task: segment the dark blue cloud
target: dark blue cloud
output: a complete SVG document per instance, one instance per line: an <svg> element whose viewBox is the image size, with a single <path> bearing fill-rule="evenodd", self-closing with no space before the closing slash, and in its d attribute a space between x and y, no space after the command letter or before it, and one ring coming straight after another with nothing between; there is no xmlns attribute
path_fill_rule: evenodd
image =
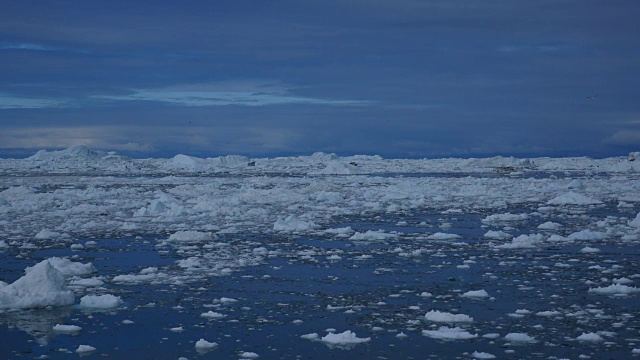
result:
<svg viewBox="0 0 640 360"><path fill-rule="evenodd" d="M22 148L26 154L36 148L69 146L79 142L151 155L175 152L272 154L309 152L319 150L346 153L378 153L389 156L432 156L502 154L560 155L564 154L609 155L633 150L640 129L636 79L640 78L640 29L636 19L640 3L623 0L609 1L546 0L527 3L508 1L363 0L291 1L193 1L182 5L172 1L95 1L35 2L7 1L0 16L0 138L4 148ZM184 124L198 129L196 138Z"/></svg>

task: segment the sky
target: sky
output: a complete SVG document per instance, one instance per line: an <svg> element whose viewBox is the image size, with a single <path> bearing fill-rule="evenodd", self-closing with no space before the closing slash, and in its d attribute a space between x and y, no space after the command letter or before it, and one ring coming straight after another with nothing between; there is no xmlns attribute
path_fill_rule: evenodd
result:
<svg viewBox="0 0 640 360"><path fill-rule="evenodd" d="M640 1L634 0L384 0L342 0L90 1L76 0L42 1L3 0L0 15L0 157L26 157L41 149L55 150L81 144L136 157L171 157L179 153L202 157L237 154L256 157L309 154L320 151L341 155L376 154L390 158L517 156L621 156L640 148Z"/></svg>

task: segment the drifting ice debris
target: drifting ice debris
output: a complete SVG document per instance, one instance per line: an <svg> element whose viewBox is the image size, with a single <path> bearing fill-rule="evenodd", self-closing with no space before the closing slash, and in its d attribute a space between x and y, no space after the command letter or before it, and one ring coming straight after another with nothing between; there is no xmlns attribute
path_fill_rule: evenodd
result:
<svg viewBox="0 0 640 360"><path fill-rule="evenodd" d="M640 292L640 288L633 287L625 285L619 284L612 284L612 285L605 287L590 288L588 291L590 293L610 295L623 295L635 293Z"/></svg>
<svg viewBox="0 0 640 360"><path fill-rule="evenodd" d="M39 161L73 159L84 160L96 160L101 159L110 154L103 151L93 150L84 145L76 145L63 150L55 151L40 150L35 154L27 158L29 160L35 160Z"/></svg>
<svg viewBox="0 0 640 360"><path fill-rule="evenodd" d="M218 344L214 342L210 342L205 340L201 338L201 339L196 342L195 344L195 348L198 349L211 349L217 346Z"/></svg>
<svg viewBox="0 0 640 360"><path fill-rule="evenodd" d="M291 215L285 218L280 218L274 223L273 228L275 231L290 232L308 231L314 229L318 227L315 223L309 221L305 221L298 219L295 215Z"/></svg>
<svg viewBox="0 0 640 360"><path fill-rule="evenodd" d="M95 347L87 345L79 345L77 349L76 348L76 352L80 354L84 354L95 351L96 349Z"/></svg>
<svg viewBox="0 0 640 360"><path fill-rule="evenodd" d="M507 333L509 334L505 335L504 340L511 342L518 343L533 343L537 342L535 338L525 333Z"/></svg>
<svg viewBox="0 0 640 360"><path fill-rule="evenodd" d="M122 298L109 294L94 296L96 295L87 295L81 298L80 305L82 307L92 309L100 309L100 310L117 308L119 306L123 304Z"/></svg>
<svg viewBox="0 0 640 360"><path fill-rule="evenodd" d="M355 165L347 164L343 163L339 161L333 161L327 164L324 169L310 173L316 175L352 175L363 174L362 170Z"/></svg>
<svg viewBox="0 0 640 360"><path fill-rule="evenodd" d="M333 345L350 345L363 343L368 342L372 339L370 337L364 338L358 338L355 333L348 330L342 333L330 333L320 339L322 342Z"/></svg>
<svg viewBox="0 0 640 360"><path fill-rule="evenodd" d="M18 309L35 308L40 308L50 306L61 306L73 304L75 301L75 295L66 287L65 282L64 275L58 270L47 260L44 260L39 263L29 268L25 275L11 284L3 286L0 282L0 308Z"/></svg>
<svg viewBox="0 0 640 360"><path fill-rule="evenodd" d="M436 310L432 310L425 314L425 320L435 322L450 323L469 322L473 322L473 318L467 315L463 314L454 314L446 312L441 312Z"/></svg>
<svg viewBox="0 0 640 360"><path fill-rule="evenodd" d="M479 336L476 334L472 334L459 327L451 328L444 326L436 330L422 330L422 335L435 339L446 340L466 340L476 338Z"/></svg>
<svg viewBox="0 0 640 360"><path fill-rule="evenodd" d="M588 197L584 195L570 191L570 192L560 195L548 201L547 200L547 204L552 205L593 205L602 204L602 201Z"/></svg>
<svg viewBox="0 0 640 360"><path fill-rule="evenodd" d="M635 219L629 222L628 225L633 227L640 228L640 213L638 213L635 218Z"/></svg>

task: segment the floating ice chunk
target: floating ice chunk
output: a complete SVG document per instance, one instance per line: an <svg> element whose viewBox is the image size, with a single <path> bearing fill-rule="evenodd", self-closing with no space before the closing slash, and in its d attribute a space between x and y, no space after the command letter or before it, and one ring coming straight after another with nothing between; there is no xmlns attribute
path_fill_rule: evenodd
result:
<svg viewBox="0 0 640 360"><path fill-rule="evenodd" d="M427 292L422 292L419 296L427 298L425 297L432 297L433 295L431 293Z"/></svg>
<svg viewBox="0 0 640 360"><path fill-rule="evenodd" d="M612 285L605 287L590 288L588 291L590 293L610 295L629 294L640 292L640 288L632 287L626 285L618 284L612 284Z"/></svg>
<svg viewBox="0 0 640 360"><path fill-rule="evenodd" d="M506 213L502 214L498 214L490 215L486 217L482 220L482 222L489 223L500 222L517 221L521 221L529 219L530 216L527 214L517 214Z"/></svg>
<svg viewBox="0 0 640 360"><path fill-rule="evenodd" d="M207 241L215 239L215 235L210 232L190 231L178 231L173 234L169 236L168 241L190 241L194 242L201 241Z"/></svg>
<svg viewBox="0 0 640 360"><path fill-rule="evenodd" d="M581 231L570 234L567 238L570 240L602 240L607 238L607 235L601 232L594 231L586 229Z"/></svg>
<svg viewBox="0 0 640 360"><path fill-rule="evenodd" d="M339 202L343 200L343 196L341 193L335 192L334 192L321 191L316 194L316 202L321 203L335 203Z"/></svg>
<svg viewBox="0 0 640 360"><path fill-rule="evenodd" d="M438 232L436 233L428 236L427 239L436 240L453 240L461 238L461 236L460 235L447 233Z"/></svg>
<svg viewBox="0 0 640 360"><path fill-rule="evenodd" d="M596 253L600 252L600 249L587 246L583 248L580 251L584 253Z"/></svg>
<svg viewBox="0 0 640 360"><path fill-rule="evenodd" d="M95 347L87 345L79 345L77 349L76 348L76 352L80 354L84 354L95 351L96 349Z"/></svg>
<svg viewBox="0 0 640 360"><path fill-rule="evenodd" d="M181 326L177 327L174 327L169 329L169 331L176 332L180 332L184 331L184 328Z"/></svg>
<svg viewBox="0 0 640 360"><path fill-rule="evenodd" d="M581 194L570 191L570 192L558 196L548 201L547 200L547 204L552 205L593 205L602 204L601 200L594 199Z"/></svg>
<svg viewBox="0 0 640 360"><path fill-rule="evenodd" d="M575 179L571 181L567 186L568 189L581 189L584 187L583 182L579 179Z"/></svg>
<svg viewBox="0 0 640 360"><path fill-rule="evenodd" d="M96 309L112 309L117 307L123 304L123 300L119 297L109 294L105 294L103 295L87 295L81 298L80 302L80 306L85 308Z"/></svg>
<svg viewBox="0 0 640 360"><path fill-rule="evenodd" d="M436 310L432 310L425 314L425 320L435 322L453 323L464 322L473 322L473 318L467 315L463 314L454 314L446 312L441 312Z"/></svg>
<svg viewBox="0 0 640 360"><path fill-rule="evenodd" d="M618 284L628 284L633 283L633 279L632 281L631 279L624 277L620 278L614 278L612 281L613 283Z"/></svg>
<svg viewBox="0 0 640 360"><path fill-rule="evenodd" d="M324 232L330 234L334 234L340 236L347 236L350 234L354 233L354 230L350 227L345 227L341 228L333 228L325 230Z"/></svg>
<svg viewBox="0 0 640 360"><path fill-rule="evenodd" d="M592 333L584 333L576 338L576 340L580 341L589 342L600 342L605 340L599 335L595 333L591 332Z"/></svg>
<svg viewBox="0 0 640 360"><path fill-rule="evenodd" d="M342 333L330 333L320 339L322 342L333 345L350 345L363 343L368 342L372 339L370 337L364 338L358 338L355 333L348 330Z"/></svg>
<svg viewBox="0 0 640 360"><path fill-rule="evenodd" d="M546 222L541 224L536 227L541 230L557 230L563 227L562 226L562 225L558 223L549 221Z"/></svg>
<svg viewBox="0 0 640 360"><path fill-rule="evenodd" d="M628 222L628 225L633 227L640 228L640 213L638 213L634 219Z"/></svg>
<svg viewBox="0 0 640 360"><path fill-rule="evenodd" d="M476 334L472 334L459 327L451 328L444 326L436 330L422 330L422 335L432 338L436 339L449 340L464 340L476 338L479 336Z"/></svg>
<svg viewBox="0 0 640 360"><path fill-rule="evenodd" d="M394 234L386 233L382 230L376 231L369 230L363 233L357 232L348 239L353 240L360 241L375 240L379 240L396 239L398 235Z"/></svg>
<svg viewBox="0 0 640 360"><path fill-rule="evenodd" d="M495 246L495 248L502 249L513 249L532 248L536 248L538 244L545 240L545 236L541 234L532 234L528 235L524 234L513 239L510 243L506 243L502 245Z"/></svg>
<svg viewBox="0 0 640 360"><path fill-rule="evenodd" d="M48 258L49 263L55 268L59 271L65 276L82 276L90 274L97 271L95 267L91 263L83 264L79 262L73 262L69 259L56 257ZM28 272L32 269L27 267L26 272Z"/></svg>
<svg viewBox="0 0 640 360"><path fill-rule="evenodd" d="M219 303L220 302L224 304L230 304L238 302L238 300L231 298L223 297L219 299Z"/></svg>
<svg viewBox="0 0 640 360"><path fill-rule="evenodd" d="M211 349L217 346L218 344L214 342L210 342L205 340L202 338L195 343L195 348L198 349Z"/></svg>
<svg viewBox="0 0 640 360"><path fill-rule="evenodd" d="M319 339L319 335L316 333L309 333L311 334L306 334L301 336L301 338L309 340L317 340Z"/></svg>
<svg viewBox="0 0 640 360"><path fill-rule="evenodd" d="M493 355L489 353L483 352L479 352L475 351L470 355L474 358L479 359L496 359L496 356Z"/></svg>
<svg viewBox="0 0 640 360"><path fill-rule="evenodd" d="M301 220L294 215L290 215L285 218L280 218L274 223L273 228L275 231L290 232L309 231L318 228L316 224L310 221L305 221Z"/></svg>
<svg viewBox="0 0 640 360"><path fill-rule="evenodd" d="M53 326L53 331L57 332L66 333L76 333L81 331L82 327L75 325L69 325L55 324L57 325Z"/></svg>
<svg viewBox="0 0 640 360"><path fill-rule="evenodd" d="M483 237L491 239L495 239L500 240L512 238L512 235L509 234L502 231L498 231L490 230L488 231L483 236Z"/></svg>
<svg viewBox="0 0 640 360"><path fill-rule="evenodd" d="M549 310L551 311L545 311L537 312L535 315L543 317L552 317L561 315L562 314L558 311L553 311Z"/></svg>
<svg viewBox="0 0 640 360"><path fill-rule="evenodd" d="M324 169L312 173L310 174L325 175L348 175L361 174L364 172L356 166L338 161L330 161Z"/></svg>
<svg viewBox="0 0 640 360"><path fill-rule="evenodd" d="M536 339L533 337L525 333L509 333L503 337L506 341L518 343L535 343Z"/></svg>
<svg viewBox="0 0 640 360"><path fill-rule="evenodd" d="M69 305L75 303L75 295L66 287L64 277L62 273L51 265L48 260L44 260L27 270L25 275L9 285L0 286L0 308L12 308L19 309Z"/></svg>
<svg viewBox="0 0 640 360"><path fill-rule="evenodd" d="M256 359L260 356L257 353L253 352L243 352L240 354L240 358L245 359Z"/></svg>
<svg viewBox="0 0 640 360"><path fill-rule="evenodd" d="M473 291L468 291L464 293L461 295L462 297L475 298L484 298L489 297L489 294L483 289L479 290Z"/></svg>
<svg viewBox="0 0 640 360"><path fill-rule="evenodd" d="M227 315L220 313L212 311L207 311L209 312L203 313L199 316L211 319L221 319L227 317Z"/></svg>
<svg viewBox="0 0 640 360"><path fill-rule="evenodd" d="M40 240L51 239L56 239L61 237L62 235L61 233L49 230L50 229L43 229L35 235L35 238Z"/></svg>

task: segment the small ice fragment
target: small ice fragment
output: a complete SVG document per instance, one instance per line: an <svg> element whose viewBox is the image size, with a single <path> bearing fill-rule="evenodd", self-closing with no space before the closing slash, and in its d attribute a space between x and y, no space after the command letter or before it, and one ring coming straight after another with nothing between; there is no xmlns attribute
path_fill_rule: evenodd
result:
<svg viewBox="0 0 640 360"><path fill-rule="evenodd" d="M97 348L87 345L79 345L77 349L76 350L77 353L81 354L95 351L96 349Z"/></svg>
<svg viewBox="0 0 640 360"><path fill-rule="evenodd" d="M475 351L472 353L472 357L478 359L494 359L497 357L489 353L483 352L479 352Z"/></svg>
<svg viewBox="0 0 640 360"><path fill-rule="evenodd" d="M482 298L489 297L488 293L483 289L479 290L473 291L468 291L464 293L461 295L462 297L475 298Z"/></svg>
<svg viewBox="0 0 640 360"><path fill-rule="evenodd" d="M109 294L94 296L96 295L87 295L81 298L80 305L82 307L94 309L108 309L115 308L123 304L122 298Z"/></svg>
<svg viewBox="0 0 640 360"><path fill-rule="evenodd" d="M342 333L330 333L320 339L323 342L334 345L347 345L358 344L370 341L371 339L370 337L364 338L358 338L355 333L348 330Z"/></svg>
<svg viewBox="0 0 640 360"><path fill-rule="evenodd" d="M221 319L228 316L217 312L211 311L207 311L209 312L203 313L199 316L211 319Z"/></svg>
<svg viewBox="0 0 640 360"><path fill-rule="evenodd" d="M68 333L72 333L81 331L83 329L79 326L73 325L68 325L56 324L53 328L53 330L57 332Z"/></svg>
<svg viewBox="0 0 640 360"><path fill-rule="evenodd" d="M260 356L256 353L252 352L244 352L240 354L240 357L244 359L255 359L259 357Z"/></svg>
<svg viewBox="0 0 640 360"><path fill-rule="evenodd" d="M595 333L591 332L592 333L584 333L576 338L576 340L580 341L591 342L600 342L605 340L599 335Z"/></svg>
<svg viewBox="0 0 640 360"><path fill-rule="evenodd" d="M429 321L436 322L454 323L459 322L472 322L473 318L467 315L463 314L453 314L446 312L441 312L436 310L432 310L425 314L425 319Z"/></svg>
<svg viewBox="0 0 640 360"><path fill-rule="evenodd" d="M536 339L532 337L525 333L508 333L508 334L504 336L504 339L511 342L524 343L532 343L536 342Z"/></svg>
<svg viewBox="0 0 640 360"><path fill-rule="evenodd" d="M214 342L210 342L205 340L202 338L195 343L195 348L198 349L211 349L217 346L218 344Z"/></svg>

